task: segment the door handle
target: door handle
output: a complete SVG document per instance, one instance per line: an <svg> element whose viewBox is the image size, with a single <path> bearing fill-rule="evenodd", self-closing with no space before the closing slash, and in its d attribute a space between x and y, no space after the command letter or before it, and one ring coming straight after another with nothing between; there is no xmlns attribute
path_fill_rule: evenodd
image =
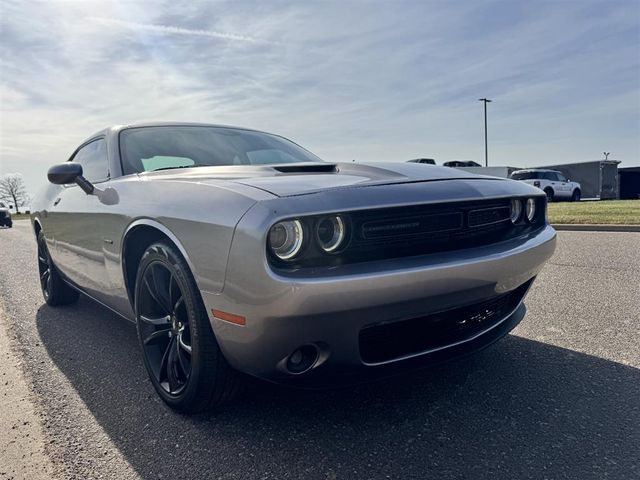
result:
<svg viewBox="0 0 640 480"><path fill-rule="evenodd" d="M60 203L61 199L61 197L57 197L59 198L55 198L57 199L55 200L53 205L56 206Z"/></svg>

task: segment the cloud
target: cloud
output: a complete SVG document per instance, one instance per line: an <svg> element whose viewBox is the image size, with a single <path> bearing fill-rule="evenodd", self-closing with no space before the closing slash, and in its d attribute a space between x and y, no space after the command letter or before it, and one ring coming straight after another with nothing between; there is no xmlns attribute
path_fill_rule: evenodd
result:
<svg viewBox="0 0 640 480"><path fill-rule="evenodd" d="M278 42L257 38L251 36L200 29L191 29L167 25L147 24L121 20L112 18L92 17L87 17L86 20L94 22L100 25L125 28L137 31L159 33L157 34L180 35L209 37L232 41L236 41L254 43L278 44Z"/></svg>
<svg viewBox="0 0 640 480"><path fill-rule="evenodd" d="M150 9L145 2L28 2L4 0L0 22L0 172L21 171L30 190L44 184L47 166L65 159L83 139L106 126L144 120L201 121L254 127L288 136L328 161L401 160L422 156L444 161L452 159L484 159L482 96L495 100L489 106L489 163L529 166L596 158L604 149L627 165L640 164L640 29L636 2L378 2L373 9L369 2L278 2L275 9L272 2L188 2L160 1Z"/></svg>

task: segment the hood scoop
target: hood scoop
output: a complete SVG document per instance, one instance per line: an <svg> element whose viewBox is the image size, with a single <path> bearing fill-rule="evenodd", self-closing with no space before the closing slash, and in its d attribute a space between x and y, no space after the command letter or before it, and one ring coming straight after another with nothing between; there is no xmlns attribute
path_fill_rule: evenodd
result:
<svg viewBox="0 0 640 480"><path fill-rule="evenodd" d="M298 164L272 166L272 168L277 171L283 173L335 173L338 171L337 165L333 164L325 163L296 163Z"/></svg>

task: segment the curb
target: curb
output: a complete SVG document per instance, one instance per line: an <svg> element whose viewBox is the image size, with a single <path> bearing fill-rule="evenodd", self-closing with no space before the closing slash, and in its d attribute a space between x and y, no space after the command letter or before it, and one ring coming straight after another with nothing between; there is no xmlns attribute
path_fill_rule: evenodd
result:
<svg viewBox="0 0 640 480"><path fill-rule="evenodd" d="M555 229L561 231L587 231L610 232L640 232L640 225L612 224L550 224Z"/></svg>

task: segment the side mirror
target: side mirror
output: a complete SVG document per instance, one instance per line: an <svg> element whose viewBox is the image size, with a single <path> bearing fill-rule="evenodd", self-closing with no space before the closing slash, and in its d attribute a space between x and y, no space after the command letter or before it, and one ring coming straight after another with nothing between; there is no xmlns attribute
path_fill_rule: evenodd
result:
<svg viewBox="0 0 640 480"><path fill-rule="evenodd" d="M64 163L52 166L48 171L47 175L49 182L59 185L62 185L74 183L78 184L87 194L93 194L94 188L92 184L82 176L83 172L82 166L80 164L71 162Z"/></svg>

